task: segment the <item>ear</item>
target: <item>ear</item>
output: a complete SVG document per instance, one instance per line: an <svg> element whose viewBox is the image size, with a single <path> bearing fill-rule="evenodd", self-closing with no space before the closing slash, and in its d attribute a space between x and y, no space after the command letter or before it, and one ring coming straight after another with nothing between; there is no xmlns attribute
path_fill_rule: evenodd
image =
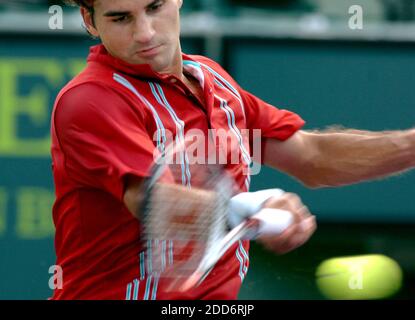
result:
<svg viewBox="0 0 415 320"><path fill-rule="evenodd" d="M99 37L99 33L94 24L93 18L90 13L86 8L82 7L80 9L83 20L86 27L88 31L91 35L95 37Z"/></svg>
<svg viewBox="0 0 415 320"><path fill-rule="evenodd" d="M178 0L179 9L180 8L181 8L183 4L183 0Z"/></svg>

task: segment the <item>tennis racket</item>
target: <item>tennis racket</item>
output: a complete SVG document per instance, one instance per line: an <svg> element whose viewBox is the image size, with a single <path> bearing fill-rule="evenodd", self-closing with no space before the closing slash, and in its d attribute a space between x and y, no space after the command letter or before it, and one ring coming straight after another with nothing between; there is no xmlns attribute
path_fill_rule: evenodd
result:
<svg viewBox="0 0 415 320"><path fill-rule="evenodd" d="M206 278L217 262L230 247L240 240L254 239L261 234L280 234L293 222L293 215L288 211L272 209L264 209L230 230L228 226L229 206L230 199L238 190L235 182L227 172L226 165L217 160L224 159L223 150L217 147L210 148L200 144L201 139L183 139L177 139L166 148L156 157L148 179L144 184L144 200L140 209L139 215L143 230L143 243L147 258L151 260L151 271L169 280L167 291L185 291L197 286Z"/></svg>

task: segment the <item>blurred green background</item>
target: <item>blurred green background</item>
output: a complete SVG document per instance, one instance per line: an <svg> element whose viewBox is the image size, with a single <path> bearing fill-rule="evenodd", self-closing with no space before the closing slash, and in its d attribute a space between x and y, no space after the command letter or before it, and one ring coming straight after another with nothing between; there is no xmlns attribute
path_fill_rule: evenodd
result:
<svg viewBox="0 0 415 320"><path fill-rule="evenodd" d="M243 87L275 106L298 112L307 122L306 129L324 128L334 124L368 130L403 129L412 127L415 116L415 42L414 1L361 0L357 1L333 0L264 0L258 1L228 0L185 0L182 19L183 50L187 53L204 54L220 62ZM1 1L0 6L0 299L45 299L52 294L48 286L50 266L54 264L53 225L50 212L54 197L49 150L49 125L51 109L57 93L63 85L83 68L89 45L96 43L85 34L76 9L63 6L63 29L50 29L48 7L60 2L33 0L29 1ZM287 255L275 257L254 243L251 252L251 267L240 295L240 299L323 299L316 288L313 273L322 260L337 256L382 253L395 259L404 270L404 287L393 299L415 299L415 206L413 200L415 177L414 172L380 181L335 189L309 190L285 175L264 168L259 175L253 177L252 190L277 186L299 194L318 218L319 230L307 245ZM362 30L350 30L348 9L354 3L363 7L364 26Z"/></svg>

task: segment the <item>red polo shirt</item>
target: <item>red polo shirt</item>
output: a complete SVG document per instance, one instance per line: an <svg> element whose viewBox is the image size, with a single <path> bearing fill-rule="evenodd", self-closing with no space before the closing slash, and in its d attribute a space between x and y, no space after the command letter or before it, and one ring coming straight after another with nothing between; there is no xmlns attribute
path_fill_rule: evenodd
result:
<svg viewBox="0 0 415 320"><path fill-rule="evenodd" d="M199 129L206 133L208 129L223 129L236 137L241 151L241 162L228 168L243 192L249 189L250 177L242 174L244 168L249 164L252 146L249 140L240 133L245 129L260 129L264 138L286 139L305 124L296 114L269 105L245 91L217 64L205 57L183 55L183 68L198 80L203 89L205 102L199 101L179 79L170 75L162 75L152 71L148 65L132 65L110 56L101 44L91 48L87 67L60 91L54 107L51 126L53 171L56 190L56 201L53 208L53 217L56 228L55 245L58 265L63 268L63 288L55 290L53 299L129 299L133 300L162 299L235 299L248 269L248 242L236 244L224 255L204 282L197 288L181 294L164 291L163 281L149 271L145 255L140 245L140 223L127 209L123 203L125 178L129 175L143 177L152 163L154 148L162 148L167 141L166 132L171 132L175 135L184 134L191 129Z"/></svg>

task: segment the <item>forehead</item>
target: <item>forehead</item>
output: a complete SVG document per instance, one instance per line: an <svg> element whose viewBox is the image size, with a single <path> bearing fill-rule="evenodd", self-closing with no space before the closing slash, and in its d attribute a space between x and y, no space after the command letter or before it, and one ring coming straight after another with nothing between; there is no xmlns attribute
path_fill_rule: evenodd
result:
<svg viewBox="0 0 415 320"><path fill-rule="evenodd" d="M94 6L95 8L99 8L107 10L115 10L113 9L122 10L128 10L140 8L144 8L150 4L157 1L158 0L95 0L94 2Z"/></svg>

